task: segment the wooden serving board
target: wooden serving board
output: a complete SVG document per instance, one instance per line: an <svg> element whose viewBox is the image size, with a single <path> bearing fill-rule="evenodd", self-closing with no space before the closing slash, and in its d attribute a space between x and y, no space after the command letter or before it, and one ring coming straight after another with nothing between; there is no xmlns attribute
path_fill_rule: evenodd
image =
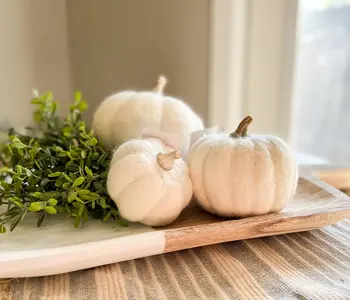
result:
<svg viewBox="0 0 350 300"><path fill-rule="evenodd" d="M114 229L110 226L95 220L89 222L82 228L75 230L70 219L63 219L59 216L54 216L46 221L41 228L37 228L35 220L28 219L12 232L0 236L0 278L25 277L49 275L73 271L153 255L207 245L245 239L311 230L335 223L342 219L350 217L350 198L338 190L312 177L304 177L299 180L297 192L293 200L282 212L260 216L231 220L214 217L201 209L193 202L172 225L160 228L153 228L137 224L133 224L126 228L119 227Z"/></svg>

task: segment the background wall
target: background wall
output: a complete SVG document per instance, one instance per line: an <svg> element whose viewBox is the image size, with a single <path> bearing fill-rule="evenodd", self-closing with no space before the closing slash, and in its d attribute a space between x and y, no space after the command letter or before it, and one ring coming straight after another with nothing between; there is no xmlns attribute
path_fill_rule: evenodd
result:
<svg viewBox="0 0 350 300"><path fill-rule="evenodd" d="M30 102L33 88L37 88L41 91L51 90L64 107L70 100L71 84L67 32L66 26L67 22L65 1L57 1L35 0L31 1L21 0L1 0L0 5L0 88L1 93L0 126L14 125L19 126L26 125L31 122L31 107Z"/></svg>
<svg viewBox="0 0 350 300"><path fill-rule="evenodd" d="M71 55L71 64L73 72L73 87L83 91L90 104L90 116L97 105L108 95L121 89L131 88L142 89L151 89L155 85L158 74L163 73L168 77L169 83L166 92L182 98L194 108L203 118L207 118L207 96L209 13L209 0L150 0L146 1L134 0L100 0L97 5L96 0L76 0L67 2L69 39Z"/></svg>
<svg viewBox="0 0 350 300"><path fill-rule="evenodd" d="M168 77L169 83L166 92L182 98L194 108L203 118L207 118L207 100L209 0L150 0L146 1L132 0L101 0L97 2L93 0L53 1L37 0L1 0L0 5L0 84L1 96L0 126L5 126L9 123L19 126L28 124L31 120L31 106L29 102L32 96L32 89L37 88L41 91L51 91L64 108L70 103L73 89L78 89L82 91L90 104L88 120L99 103L109 94L125 88L152 89L160 72Z"/></svg>

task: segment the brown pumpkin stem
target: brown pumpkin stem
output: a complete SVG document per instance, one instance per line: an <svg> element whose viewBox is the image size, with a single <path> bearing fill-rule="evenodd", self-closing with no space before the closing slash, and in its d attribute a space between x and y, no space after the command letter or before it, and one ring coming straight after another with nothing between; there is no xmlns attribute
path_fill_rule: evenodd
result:
<svg viewBox="0 0 350 300"><path fill-rule="evenodd" d="M157 84L154 89L154 93L155 92L159 94L163 94L164 90L165 87L167 83L167 79L164 75L160 75L158 78L158 80Z"/></svg>
<svg viewBox="0 0 350 300"><path fill-rule="evenodd" d="M157 156L157 161L162 168L167 171L171 170L173 167L175 160L181 158L182 156L180 152L175 150L176 151L174 151L167 153L159 153Z"/></svg>
<svg viewBox="0 0 350 300"><path fill-rule="evenodd" d="M242 120L235 131L230 134L230 137L234 138L238 138L247 136L247 131L248 127L253 120L249 115Z"/></svg>

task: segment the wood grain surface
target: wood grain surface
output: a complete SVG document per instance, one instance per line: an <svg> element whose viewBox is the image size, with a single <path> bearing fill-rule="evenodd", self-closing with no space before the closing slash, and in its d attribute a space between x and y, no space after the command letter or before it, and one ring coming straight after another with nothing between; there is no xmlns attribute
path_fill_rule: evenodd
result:
<svg viewBox="0 0 350 300"><path fill-rule="evenodd" d="M165 233L166 243L165 252L169 252L196 247L238 240L255 238L265 236L277 235L286 233L306 231L322 227L327 225L336 223L342 219L350 217L350 198L342 192L314 177L308 176L309 177L299 179L297 192L292 200L289 204L282 212L253 217L238 219L225 219L216 217L204 211L193 202L181 215L176 222L162 229Z"/></svg>
<svg viewBox="0 0 350 300"><path fill-rule="evenodd" d="M153 228L135 224L128 228L120 228L116 231L111 231L106 224L98 224L91 221L83 228L73 231L68 219L64 222L54 217L46 221L53 222L33 231L30 219L9 236L2 236L2 244L0 240L0 277L6 278L19 277L28 277L50 275L128 260L136 258L202 246L238 240L243 240L295 232L307 231L336 223L342 219L350 218L350 198L340 191L314 176L316 168L300 170L301 176L295 196L283 212L254 217L238 219L218 218L204 211L193 201L174 223L169 226L160 228ZM0 282L0 287L8 287ZM84 260L80 257L84 251Z"/></svg>
<svg viewBox="0 0 350 300"><path fill-rule="evenodd" d="M343 168L335 170L336 169L327 169L319 170L314 172L314 175L330 185L339 189L344 190L350 190L350 167L346 168Z"/></svg>
<svg viewBox="0 0 350 300"><path fill-rule="evenodd" d="M299 170L302 175L311 175L338 189L345 191L350 191L350 165L340 165L324 164L322 165L307 165L299 166Z"/></svg>

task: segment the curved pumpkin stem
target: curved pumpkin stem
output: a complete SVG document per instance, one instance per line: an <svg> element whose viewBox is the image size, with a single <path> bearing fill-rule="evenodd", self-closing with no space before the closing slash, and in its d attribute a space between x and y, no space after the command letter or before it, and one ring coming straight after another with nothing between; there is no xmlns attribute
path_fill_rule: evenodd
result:
<svg viewBox="0 0 350 300"><path fill-rule="evenodd" d="M163 95L164 89L167 83L167 79L164 75L160 75L158 78L158 80L157 84L154 88L154 92L155 92L161 95L162 93Z"/></svg>
<svg viewBox="0 0 350 300"><path fill-rule="evenodd" d="M167 153L159 153L157 156L157 161L158 163L164 170L169 171L172 169L174 164L175 160L181 158L182 156L180 152L175 150L176 151L174 151Z"/></svg>
<svg viewBox="0 0 350 300"><path fill-rule="evenodd" d="M247 131L248 127L253 120L252 117L248 116L242 120L235 131L230 134L230 137L234 138L238 138L247 136Z"/></svg>

